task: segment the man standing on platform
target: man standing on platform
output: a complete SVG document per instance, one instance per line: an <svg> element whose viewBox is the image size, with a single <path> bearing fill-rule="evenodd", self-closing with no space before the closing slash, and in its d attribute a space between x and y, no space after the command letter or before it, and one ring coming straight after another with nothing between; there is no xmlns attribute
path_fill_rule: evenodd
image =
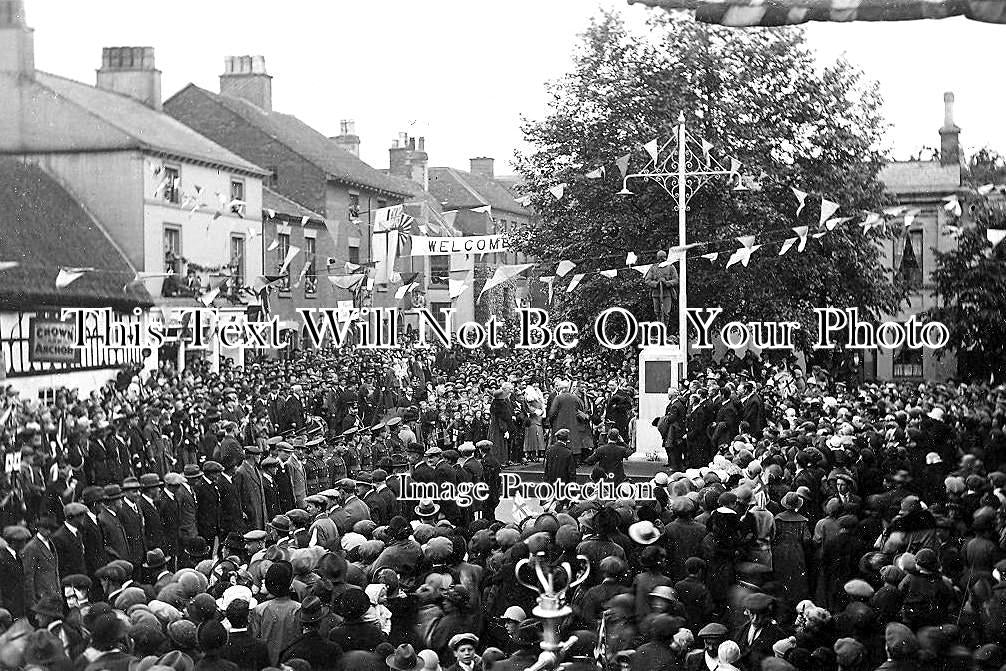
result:
<svg viewBox="0 0 1006 671"><path fill-rule="evenodd" d="M668 392L669 402L665 410L664 416L657 421L657 427L662 439L667 456L667 466L676 470L683 470L682 440L684 433L686 414L685 405L678 390L671 388Z"/></svg>

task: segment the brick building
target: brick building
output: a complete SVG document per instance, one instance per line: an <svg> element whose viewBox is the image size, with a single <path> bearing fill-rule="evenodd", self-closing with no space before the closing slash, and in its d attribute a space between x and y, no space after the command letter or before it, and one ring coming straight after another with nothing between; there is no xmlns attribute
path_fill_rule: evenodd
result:
<svg viewBox="0 0 1006 671"><path fill-rule="evenodd" d="M939 130L941 147L938 160L893 161L881 170L880 179L898 204L919 212L899 237L879 241L882 261L894 276L900 275L912 289L908 302L899 313L885 318L903 322L913 315L918 315L937 305L931 278L936 262L935 251L948 251L956 245L956 238L945 233L944 227L953 222L944 207L944 198L961 192L963 155L959 141L960 129L954 121L954 95L948 92L944 97L945 116L943 125ZM950 352L938 359L932 351L903 348L899 351L867 351L863 361L865 378L894 380L946 379L956 374L956 360Z"/></svg>
<svg viewBox="0 0 1006 671"><path fill-rule="evenodd" d="M331 272L337 272L348 261L353 263L370 260L370 225L377 209L401 203L410 197L399 185L358 158L359 141L348 127L340 138L330 139L295 117L272 109L272 77L267 73L263 56L227 57L218 94L189 84L164 103L165 111L179 121L267 171L266 187L323 218L328 235L314 235L316 259L334 260ZM313 297L295 290L278 294L273 307L285 314L297 307L331 306L350 297L349 293L325 281L318 281ZM386 291L374 296L374 305L391 305L397 286L389 286ZM266 252L265 266L274 266L275 259ZM302 268L302 259L293 263L294 272Z"/></svg>

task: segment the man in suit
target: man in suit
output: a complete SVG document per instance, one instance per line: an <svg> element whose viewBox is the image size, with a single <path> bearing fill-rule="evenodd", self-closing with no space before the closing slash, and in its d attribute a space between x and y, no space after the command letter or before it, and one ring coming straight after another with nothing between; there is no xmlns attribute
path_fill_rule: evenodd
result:
<svg viewBox="0 0 1006 671"><path fill-rule="evenodd" d="M739 645L741 653L741 661L745 668L761 668L761 663L764 658L774 656L773 644L786 637L786 633L772 618L773 598L763 593L753 593L745 597L743 603L748 620L739 630L733 638Z"/></svg>
<svg viewBox="0 0 1006 671"><path fill-rule="evenodd" d="M556 481L567 482L576 482L576 464L571 451L567 443L569 435L569 429L561 429L554 434L554 442L547 448L544 466L544 483L552 483Z"/></svg>
<svg viewBox="0 0 1006 671"><path fill-rule="evenodd" d="M26 586L24 578L24 568L19 554L31 536L30 532L23 526L9 526L3 530L3 539L0 543L0 607L4 608L9 611L15 620L24 616L28 611Z"/></svg>
<svg viewBox="0 0 1006 671"><path fill-rule="evenodd" d="M764 426L763 415L763 402L754 384L750 382L744 382L739 389L739 394L742 399L742 420L747 422L749 426L749 430L752 436L757 439L761 437Z"/></svg>
<svg viewBox="0 0 1006 671"><path fill-rule="evenodd" d="M280 466L279 460L273 456L267 456L261 460L262 485L265 500L266 518L267 521L287 510L291 509L291 507L282 507L280 501L280 489L278 481Z"/></svg>
<svg viewBox="0 0 1006 671"><path fill-rule="evenodd" d="M143 562L146 550L145 544L144 521L143 515L139 507L139 501L141 497L141 486L137 478L127 478L124 482L122 488L124 496L118 510L118 514L125 532L128 545L128 555L125 559L138 568Z"/></svg>
<svg viewBox="0 0 1006 671"><path fill-rule="evenodd" d="M79 574L86 574L85 550L82 529L88 510L82 503L72 502L65 505L63 510L64 522L51 536L50 541L55 550L58 561L59 577L64 578L70 575Z"/></svg>
<svg viewBox="0 0 1006 671"><path fill-rule="evenodd" d="M570 435L569 442L569 448L576 459L579 460L585 446L589 446L589 426L585 427L583 416L586 415L586 409L580 397L570 392L571 386L569 380L558 380L557 385L558 392L550 404L547 418L553 438L559 429L567 429ZM588 435L584 437L585 430Z"/></svg>
<svg viewBox="0 0 1006 671"><path fill-rule="evenodd" d="M736 407L729 386L723 386L720 391L720 400L713 423L711 441L714 450L729 443L736 434L738 422Z"/></svg>
<svg viewBox="0 0 1006 671"><path fill-rule="evenodd" d="M143 518L143 524L145 548L150 549L158 548L165 549L165 528L158 511L160 494L163 483L159 475L155 473L147 473L140 476L141 494L138 503L139 509ZM169 531L174 532L174 527Z"/></svg>
<svg viewBox="0 0 1006 671"><path fill-rule="evenodd" d="M222 532L220 494L217 484L222 472L222 465L212 460L204 463L202 469L202 475L199 481L195 486L197 507L196 524L199 537L204 538L212 546L216 538L226 538L226 533Z"/></svg>
<svg viewBox="0 0 1006 671"><path fill-rule="evenodd" d="M301 385L293 385L290 396L284 402L280 415L279 430L284 434L292 429L301 429L305 424L305 415L304 404L302 400L303 391Z"/></svg>
<svg viewBox="0 0 1006 671"><path fill-rule="evenodd" d="M98 568L106 564L108 559L105 547L104 534L100 520L100 516L103 506L104 496L102 487L91 486L84 489L81 494L82 502L87 508L87 512L82 518L80 527L81 537L84 547L85 575L93 577ZM99 584L94 580L90 593L91 603L97 602L101 597Z"/></svg>
<svg viewBox="0 0 1006 671"><path fill-rule="evenodd" d="M586 461L587 465L599 465L606 473L610 473L615 484L619 484L627 479L624 470L624 460L634 452L631 448L625 446L617 429L612 428L607 433L607 444L597 449Z"/></svg>
<svg viewBox="0 0 1006 671"><path fill-rule="evenodd" d="M277 382L273 382L267 405L269 419L273 427L279 427L282 422L282 410L285 404L286 399L281 393L281 385Z"/></svg>
<svg viewBox="0 0 1006 671"><path fill-rule="evenodd" d="M391 518L399 514L400 508L398 497L388 484L388 474L385 469L379 468L371 472L371 477L374 487L373 494L380 499L379 508L387 518L381 524L388 524Z"/></svg>
<svg viewBox="0 0 1006 671"><path fill-rule="evenodd" d="M719 666L718 657L718 648L728 637L728 631L725 626L717 622L713 622L701 628L696 636L702 643L702 648L688 652L685 659L685 671L709 671L709 669L715 669Z"/></svg>
<svg viewBox="0 0 1006 671"><path fill-rule="evenodd" d="M220 508L220 533L218 537L222 546L229 533L235 533L240 536L246 529L243 520L241 505L237 490L234 484L234 476L239 464L236 458L232 457L222 464L223 469L216 483L219 494Z"/></svg>
<svg viewBox="0 0 1006 671"><path fill-rule="evenodd" d="M173 460L171 453L160 426L161 413L159 409L151 407L146 411L145 422L141 434L146 448L145 459L147 468L154 473L161 476L168 470L169 460Z"/></svg>
<svg viewBox="0 0 1006 671"><path fill-rule="evenodd" d="M98 514L98 518L105 544L105 551L109 560L119 559L128 560L129 554L129 545L124 526L119 515L119 511L122 504L123 494L119 485L111 484L103 487L103 504Z"/></svg>
<svg viewBox="0 0 1006 671"><path fill-rule="evenodd" d="M47 517L41 517L36 522L37 531L35 536L26 544L20 553L24 572L27 605L29 609L47 595L59 598L63 597L59 575L58 558L51 542L51 536L58 526L54 519Z"/></svg>
<svg viewBox="0 0 1006 671"><path fill-rule="evenodd" d="M351 532L357 522L371 519L369 507L356 495L357 482L349 478L345 478L336 483L340 494L341 503L330 510L329 515L337 527L341 535Z"/></svg>
<svg viewBox="0 0 1006 671"><path fill-rule="evenodd" d="M242 529L264 529L267 515L262 473L258 465L263 449L256 444L244 446L244 460L234 473L233 480L233 485L239 501Z"/></svg>
<svg viewBox="0 0 1006 671"><path fill-rule="evenodd" d="M667 465L675 470L683 470L682 438L684 433L686 414L685 405L678 389L669 389L668 394L669 401L663 417L657 420L657 427L663 440L663 444L668 458Z"/></svg>
<svg viewBox="0 0 1006 671"><path fill-rule="evenodd" d="M306 482L306 471L304 466L295 454L295 450L298 446L303 447L306 442L303 437L297 437L291 442L282 442L278 444L280 451L280 456L282 469L290 479L292 492L293 508L303 508L304 501L307 495Z"/></svg>
<svg viewBox="0 0 1006 671"><path fill-rule="evenodd" d="M155 599L157 594L169 584L174 581L174 574L169 569L168 564L168 560L163 551L158 548L147 552L145 561L143 567L147 577L145 581L145 593L148 587L152 588L148 594L152 591Z"/></svg>
<svg viewBox="0 0 1006 671"><path fill-rule="evenodd" d="M197 506L195 485L202 480L202 471L198 465L192 464L185 467L183 476L184 480L174 491L179 509L179 537L183 539L190 539L199 535L196 522L196 514Z"/></svg>
<svg viewBox="0 0 1006 671"><path fill-rule="evenodd" d="M157 509L164 531L164 544L162 548L166 556L173 560L177 560L181 544L188 537L182 535L181 512L179 498L179 492L184 490L184 477L178 473L171 472L164 475L165 487L163 494L157 504ZM186 523L192 526L191 530L193 537L195 533L195 503L191 500L191 509L186 513L192 517Z"/></svg>

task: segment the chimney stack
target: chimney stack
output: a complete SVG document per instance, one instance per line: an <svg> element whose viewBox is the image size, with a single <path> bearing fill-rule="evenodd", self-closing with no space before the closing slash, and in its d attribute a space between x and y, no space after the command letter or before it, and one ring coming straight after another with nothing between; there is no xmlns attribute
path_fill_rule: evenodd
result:
<svg viewBox="0 0 1006 671"><path fill-rule="evenodd" d="M355 156L359 157L360 139L355 130L355 120L340 120L340 135L330 138L338 145Z"/></svg>
<svg viewBox="0 0 1006 671"><path fill-rule="evenodd" d="M23 0L0 0L0 72L18 73L29 76L34 76L34 49L33 30L27 27Z"/></svg>
<svg viewBox="0 0 1006 671"><path fill-rule="evenodd" d="M428 190L428 156L425 150L425 138L419 137L417 146L416 138L408 136L407 133L399 133L399 139L393 141L392 146L389 150L389 174L409 179L421 186L424 190Z"/></svg>
<svg viewBox="0 0 1006 671"><path fill-rule="evenodd" d="M129 96L158 111L162 111L161 86L161 72L155 68L154 48L150 47L107 47L102 50L102 66L97 72L96 84L98 88Z"/></svg>
<svg viewBox="0 0 1006 671"><path fill-rule="evenodd" d="M470 159L470 170L471 174L483 177L489 179L494 179L494 158L488 157L478 157Z"/></svg>
<svg viewBox="0 0 1006 671"><path fill-rule="evenodd" d="M962 163L962 157L959 140L960 128L954 123L954 106L955 98L953 92L944 93L945 114L944 123L939 132L941 139L941 146L940 159L941 165L947 166L952 165L958 165Z"/></svg>
<svg viewBox="0 0 1006 671"><path fill-rule="evenodd" d="M225 59L225 71L220 77L220 94L242 99L256 106L266 112L272 112L272 77L266 72L265 56L249 56L230 56Z"/></svg>

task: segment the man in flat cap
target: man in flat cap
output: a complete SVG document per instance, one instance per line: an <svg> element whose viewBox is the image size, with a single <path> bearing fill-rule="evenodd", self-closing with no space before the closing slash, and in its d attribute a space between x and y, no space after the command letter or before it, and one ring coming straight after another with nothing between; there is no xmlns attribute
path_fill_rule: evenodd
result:
<svg viewBox="0 0 1006 671"><path fill-rule="evenodd" d="M741 659L746 661L746 665L751 668L760 668L762 659L774 656L772 645L786 636L785 631L773 620L774 599L767 594L756 592L745 597L743 604L748 622L741 627L734 639L738 643L741 653Z"/></svg>
<svg viewBox="0 0 1006 671"><path fill-rule="evenodd" d="M245 446L244 451L245 458L235 473L233 482L240 504L243 524L245 529L264 529L266 520L266 504L262 473L259 466L259 461L262 454L262 448L256 444Z"/></svg>
<svg viewBox="0 0 1006 671"><path fill-rule="evenodd" d="M87 569L85 561L85 550L81 530L83 519L87 514L87 507L80 503L72 502L63 506L64 522L52 535L50 540L56 552L60 577L63 578L69 575L85 573Z"/></svg>
<svg viewBox="0 0 1006 671"><path fill-rule="evenodd" d="M31 536L27 528L20 526L9 526L3 529L2 540L0 544L0 598L4 608L10 612L14 620L22 617L28 612L27 594L25 588L24 569L20 556L20 552Z"/></svg>
<svg viewBox="0 0 1006 671"><path fill-rule="evenodd" d="M357 484L355 480L348 478L344 478L337 483L337 488L340 494L340 503L329 511L329 515L339 529L341 535L351 532L357 522L371 519L370 511L366 504L357 496L356 491Z"/></svg>

